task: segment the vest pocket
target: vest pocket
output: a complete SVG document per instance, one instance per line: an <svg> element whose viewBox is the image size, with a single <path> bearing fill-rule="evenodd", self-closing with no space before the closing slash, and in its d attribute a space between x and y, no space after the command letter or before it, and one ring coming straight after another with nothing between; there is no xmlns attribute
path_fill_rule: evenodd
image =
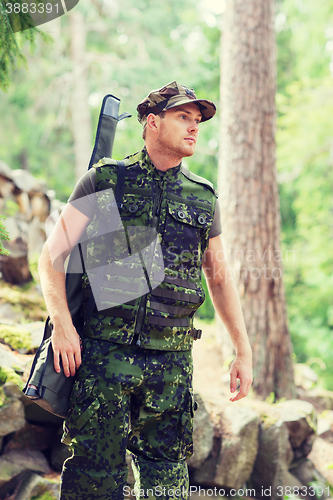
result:
<svg viewBox="0 0 333 500"><path fill-rule="evenodd" d="M95 453L97 448L97 438L98 422L97 411L100 407L100 403L97 397L97 378L91 377L84 380L77 380L75 381L71 398L69 415L65 421L64 430L62 441L64 444L71 445L89 453Z"/></svg>
<svg viewBox="0 0 333 500"><path fill-rule="evenodd" d="M165 229L163 237L164 245L168 248L173 248L175 253L183 255L187 252L187 260L193 255L198 252L203 253L206 248L208 240L209 232L213 219L212 211L210 207L205 208L201 206L194 206L171 200L167 200L168 205L166 219Z"/></svg>
<svg viewBox="0 0 333 500"><path fill-rule="evenodd" d="M206 229L211 226L213 219L210 207L204 208L200 206L195 206L189 205L185 203L177 202L172 200L168 200L168 209L169 213L176 221L181 223L186 224L197 227L202 229Z"/></svg>

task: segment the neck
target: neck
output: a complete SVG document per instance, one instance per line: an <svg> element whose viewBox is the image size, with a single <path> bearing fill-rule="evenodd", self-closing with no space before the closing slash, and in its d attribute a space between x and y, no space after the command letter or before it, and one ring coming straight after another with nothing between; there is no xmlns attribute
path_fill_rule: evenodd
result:
<svg viewBox="0 0 333 500"><path fill-rule="evenodd" d="M157 169L162 171L166 171L177 166L181 163L182 157L171 155L166 152L162 152L149 145L146 142L146 147L148 155L150 159L156 168Z"/></svg>

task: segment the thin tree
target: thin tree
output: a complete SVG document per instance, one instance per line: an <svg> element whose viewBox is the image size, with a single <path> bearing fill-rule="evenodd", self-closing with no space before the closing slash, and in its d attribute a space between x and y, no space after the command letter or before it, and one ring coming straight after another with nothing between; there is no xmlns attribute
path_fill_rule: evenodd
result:
<svg viewBox="0 0 333 500"><path fill-rule="evenodd" d="M283 281L282 254L280 250L280 214L275 161L275 136L276 48L274 28L274 0L227 0L223 23L221 55L221 97L222 119L218 183L222 213L224 243L237 282L247 327L253 349L254 361L254 389L258 397L265 398L273 392L276 399L283 397L291 398L295 396L292 359L292 347L287 324L287 316Z"/></svg>
<svg viewBox="0 0 333 500"><path fill-rule="evenodd" d="M71 12L70 19L70 28L71 38L70 51L73 70L73 85L71 101L71 112L72 118L71 123L74 142L75 162L75 171L76 179L78 179L84 174L87 169L91 153L91 122L90 111L88 101L89 92L88 85L88 66L86 54L86 28L83 15L80 11Z"/></svg>

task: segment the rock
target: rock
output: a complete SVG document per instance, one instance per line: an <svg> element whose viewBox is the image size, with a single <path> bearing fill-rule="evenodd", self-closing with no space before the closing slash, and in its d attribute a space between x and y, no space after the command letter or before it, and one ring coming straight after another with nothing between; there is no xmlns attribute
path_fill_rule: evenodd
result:
<svg viewBox="0 0 333 500"><path fill-rule="evenodd" d="M0 436L4 436L11 433L19 430L25 426L25 420L24 407L22 402L18 399L14 399L9 401L6 405L0 408Z"/></svg>
<svg viewBox="0 0 333 500"><path fill-rule="evenodd" d="M302 388L302 389L307 390L312 389L314 385L318 380L318 376L312 368L306 364L300 363L294 364L295 385Z"/></svg>
<svg viewBox="0 0 333 500"><path fill-rule="evenodd" d="M31 281L33 278L30 272L28 258L28 251L26 243L19 237L12 241L5 241L3 246L10 251L10 255L4 256L0 256L0 270L2 274L2 278L8 283L20 285Z"/></svg>
<svg viewBox="0 0 333 500"><path fill-rule="evenodd" d="M322 438L330 442L333 442L333 411L331 410L325 410L323 413L318 416L318 422L317 435Z"/></svg>
<svg viewBox="0 0 333 500"><path fill-rule="evenodd" d="M0 160L0 176L2 176L6 179L12 179L12 171L10 167L2 160Z"/></svg>
<svg viewBox="0 0 333 500"><path fill-rule="evenodd" d="M301 392L299 398L307 401L311 403L316 407L322 409L333 410L333 392L319 387L317 387L310 390Z"/></svg>
<svg viewBox="0 0 333 500"><path fill-rule="evenodd" d="M4 498L1 495L5 484L15 479L24 471L28 470L48 474L52 471L51 470L44 455L38 451L30 451L27 450L23 451L12 451L0 457L0 498Z"/></svg>
<svg viewBox="0 0 333 500"><path fill-rule="evenodd" d="M46 479L35 473L31 472L26 472L22 477L15 489L13 496L15 500L29 500L33 497L39 497L48 492L48 499L50 500L54 498L54 500L59 499L60 485L59 481L53 481Z"/></svg>
<svg viewBox="0 0 333 500"><path fill-rule="evenodd" d="M13 325L8 325L0 324L0 342L4 344L9 345L12 349L21 353L26 353L30 351L32 347L31 342L31 336L30 332L27 328L23 328L19 325L11 326Z"/></svg>
<svg viewBox="0 0 333 500"><path fill-rule="evenodd" d="M15 371L19 373L23 373L25 369L27 364L30 362L30 358L21 357L12 351L10 347L2 344L0 344L0 368L8 368Z"/></svg>
<svg viewBox="0 0 333 500"><path fill-rule="evenodd" d="M289 400L276 404L274 409L286 424L288 429L290 442L292 446L294 454L294 458L306 457L310 452L315 438L317 427L317 417L316 412L312 404L306 401L294 400Z"/></svg>
<svg viewBox="0 0 333 500"><path fill-rule="evenodd" d="M238 489L249 479L252 471L257 453L258 447L259 418L256 413L249 408L244 407L228 406L223 413L222 420L223 429L221 450L217 460L217 464L215 474L215 485Z"/></svg>
<svg viewBox="0 0 333 500"><path fill-rule="evenodd" d="M34 425L26 422L24 427L17 431L9 442L5 448L5 453L6 453L12 450L38 450L42 451L51 448L57 438L56 431L57 429L54 427L47 427L38 425Z"/></svg>
<svg viewBox="0 0 333 500"><path fill-rule="evenodd" d="M333 486L333 444L328 442L322 438L318 437L314 442L313 447L309 456L308 457L311 461L316 469L326 480L329 484Z"/></svg>
<svg viewBox="0 0 333 500"><path fill-rule="evenodd" d="M44 181L41 181L37 179L31 174L28 171L20 169L16 169L11 171L11 178L17 187L21 190L25 192L44 190L46 189Z"/></svg>
<svg viewBox="0 0 333 500"><path fill-rule="evenodd" d="M8 303L5 302L0 304L0 322L1 324L5 324L13 326L15 322L19 322L22 318L22 313L19 313L16 308L12 305Z"/></svg>
<svg viewBox="0 0 333 500"><path fill-rule="evenodd" d="M28 330L30 334L31 346L33 350L37 349L41 343L43 338L44 330L45 323L42 321L39 321L30 323L20 325L20 328L24 330Z"/></svg>
<svg viewBox="0 0 333 500"><path fill-rule="evenodd" d="M214 444L213 449L209 457L199 468L192 471L191 480L196 484L212 485L213 486L239 489L249 478L253 468L257 452L259 421L259 417L251 408L239 406L227 406L220 416L220 426L215 428Z"/></svg>
<svg viewBox="0 0 333 500"><path fill-rule="evenodd" d="M213 446L214 426L199 394L195 394L194 399L197 406L197 409L194 414L193 429L193 442L194 452L192 457L187 460L188 466L194 468L199 468L203 462L208 456L211 451Z"/></svg>
<svg viewBox="0 0 333 500"><path fill-rule="evenodd" d="M298 478L302 485L306 486L311 484L312 482L316 482L316 487L320 486L322 489L321 495L317 495L323 500L324 500L330 497L327 488L326 480L324 476L315 468L312 462L308 459L301 459L298 463L294 464L290 471L294 476Z"/></svg>
<svg viewBox="0 0 333 500"><path fill-rule="evenodd" d="M3 385L3 389L5 394L8 398L21 399L22 397L22 391L20 387L14 383L12 382L8 382Z"/></svg>
<svg viewBox="0 0 333 500"><path fill-rule="evenodd" d="M288 469L293 457L293 451L289 439L289 432L286 424L282 419L276 420L272 417L267 417L263 419L259 432L259 447L253 470L251 477L252 484L257 491L264 489L272 488L272 498L277 498L277 487L291 486L291 480L297 482L296 478L291 478Z"/></svg>
<svg viewBox="0 0 333 500"><path fill-rule="evenodd" d="M62 470L62 466L65 460L72 455L72 454L67 445L61 443L60 439L62 435L58 435L58 439L56 441L53 445L51 453L51 457L50 461L52 466L55 471L59 472Z"/></svg>

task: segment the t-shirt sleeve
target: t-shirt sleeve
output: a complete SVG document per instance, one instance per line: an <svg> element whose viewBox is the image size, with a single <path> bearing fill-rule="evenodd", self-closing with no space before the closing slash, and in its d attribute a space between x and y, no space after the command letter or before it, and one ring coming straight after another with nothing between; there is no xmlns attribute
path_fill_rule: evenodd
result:
<svg viewBox="0 0 333 500"><path fill-rule="evenodd" d="M89 196L95 194L95 186L96 172L95 168L91 168L81 177L75 186L73 191L68 201L70 203L81 212L92 220L94 214L95 208L95 196Z"/></svg>
<svg viewBox="0 0 333 500"><path fill-rule="evenodd" d="M209 238L213 238L221 234L222 232L222 227L220 213L220 206L218 200L216 200L215 208L212 225L210 230L209 237Z"/></svg>

